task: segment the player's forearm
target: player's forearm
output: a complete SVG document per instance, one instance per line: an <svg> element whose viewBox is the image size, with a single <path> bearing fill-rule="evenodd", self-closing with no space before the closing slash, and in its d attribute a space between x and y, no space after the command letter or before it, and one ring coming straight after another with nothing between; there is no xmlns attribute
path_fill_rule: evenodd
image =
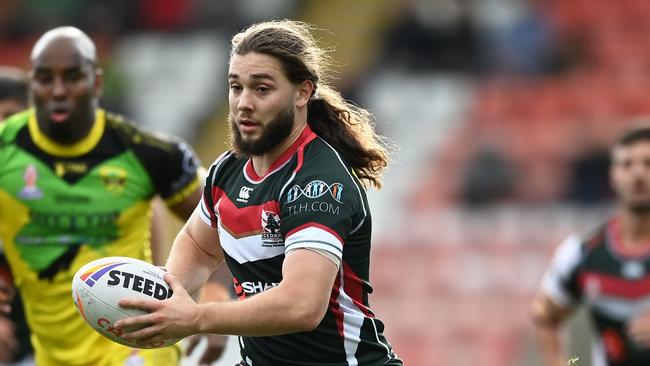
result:
<svg viewBox="0 0 650 366"><path fill-rule="evenodd" d="M275 287L242 301L235 301L217 302L199 305L198 333L207 333L230 334L249 336L270 336L312 330L317 327L323 317L326 310L327 304L321 304L311 299L307 299L303 296L292 294L280 287Z"/></svg>
<svg viewBox="0 0 650 366"><path fill-rule="evenodd" d="M210 277L201 290L200 299L201 304L215 301L222 301L231 299L231 297L229 289L232 288L232 277L225 263L222 263Z"/></svg>
<svg viewBox="0 0 650 366"><path fill-rule="evenodd" d="M196 293L207 280L219 263L219 258L208 256L195 245L192 238L183 227L177 236L171 249L169 257L166 264L167 271L177 277L190 294Z"/></svg>
<svg viewBox="0 0 650 366"><path fill-rule="evenodd" d="M545 366L566 366L567 362L566 354L562 340L560 327L555 324L536 324L535 329L536 337L539 345L542 358Z"/></svg>
<svg viewBox="0 0 650 366"><path fill-rule="evenodd" d="M567 360L562 333L565 322L573 311L573 307L565 305L561 305L555 301L544 291L540 290L536 295L531 305L531 319L535 328L535 332L540 348L541 353L545 366L566 366Z"/></svg>

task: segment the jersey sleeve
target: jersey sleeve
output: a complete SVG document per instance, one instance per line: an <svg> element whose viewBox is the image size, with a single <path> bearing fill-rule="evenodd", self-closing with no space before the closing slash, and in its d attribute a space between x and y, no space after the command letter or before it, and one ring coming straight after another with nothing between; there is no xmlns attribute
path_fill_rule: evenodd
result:
<svg viewBox="0 0 650 366"><path fill-rule="evenodd" d="M289 181L280 194L281 218L280 229L285 239L285 253L300 248L315 249L328 252L336 256L340 261L343 253L343 247L346 239L365 218L365 212L362 189L341 163L340 166L328 169L326 165L321 166L311 172L299 172L293 180Z"/></svg>
<svg viewBox="0 0 650 366"><path fill-rule="evenodd" d="M135 145L133 149L149 173L156 192L165 202L169 206L179 203L192 193L201 184L200 162L190 145L179 139L159 134L142 133L143 139L141 143Z"/></svg>
<svg viewBox="0 0 650 366"><path fill-rule="evenodd" d="M562 242L555 252L552 261L543 278L542 283L542 291L552 300L557 304L562 306L569 307L575 306L581 296L577 280L577 272L583 258L581 247L582 245L578 236L572 235Z"/></svg>
<svg viewBox="0 0 650 366"><path fill-rule="evenodd" d="M197 208L200 216L203 221L214 228L217 228L218 224L218 216L216 212L215 207L217 197L218 189L215 183L220 173L220 167L227 159L231 152L226 151L216 159L210 168L205 181L202 198L199 203Z"/></svg>

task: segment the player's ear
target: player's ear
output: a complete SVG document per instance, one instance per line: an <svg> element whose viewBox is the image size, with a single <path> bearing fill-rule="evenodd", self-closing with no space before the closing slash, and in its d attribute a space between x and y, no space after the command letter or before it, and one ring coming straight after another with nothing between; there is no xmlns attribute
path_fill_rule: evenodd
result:
<svg viewBox="0 0 650 366"><path fill-rule="evenodd" d="M314 90L314 85L312 81L308 80L305 80L297 86L296 95L296 107L304 107L308 103L311 96Z"/></svg>
<svg viewBox="0 0 650 366"><path fill-rule="evenodd" d="M95 68L94 73L94 79L93 92L96 98L100 98L102 96L103 90L104 81L103 78L103 70L100 68Z"/></svg>

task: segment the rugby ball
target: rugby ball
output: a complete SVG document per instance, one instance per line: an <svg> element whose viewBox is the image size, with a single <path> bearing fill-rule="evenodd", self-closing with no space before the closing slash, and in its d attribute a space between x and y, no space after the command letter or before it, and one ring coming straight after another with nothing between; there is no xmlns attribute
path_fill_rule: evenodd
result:
<svg viewBox="0 0 650 366"><path fill-rule="evenodd" d="M157 348L172 345L180 339L172 339L154 344L140 344L134 341L127 341L121 337L123 332L113 327L115 321L132 316L145 314L145 310L124 308L117 305L122 298L139 298L164 300L172 296L172 291L163 278L164 271L160 268L141 260L127 257L106 257L88 263L78 270L74 276L72 283L72 295L76 309L89 326L102 335L120 344L136 348Z"/></svg>

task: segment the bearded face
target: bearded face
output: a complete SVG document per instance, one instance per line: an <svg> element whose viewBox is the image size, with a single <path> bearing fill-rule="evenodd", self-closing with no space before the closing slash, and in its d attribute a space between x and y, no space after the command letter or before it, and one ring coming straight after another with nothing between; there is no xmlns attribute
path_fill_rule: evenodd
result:
<svg viewBox="0 0 650 366"><path fill-rule="evenodd" d="M639 141L628 145L616 147L613 153L610 177L613 187L617 194L622 205L630 211L640 213L646 213L650 212L650 142L646 141Z"/></svg>
<svg viewBox="0 0 650 366"><path fill-rule="evenodd" d="M288 107L279 112L272 120L265 124L259 124L261 130L256 137L254 135L242 133L237 122L231 114L228 118L230 127L230 141L235 153L246 156L262 155L277 146L287 138L288 138L294 126L294 120L295 114L292 108Z"/></svg>

